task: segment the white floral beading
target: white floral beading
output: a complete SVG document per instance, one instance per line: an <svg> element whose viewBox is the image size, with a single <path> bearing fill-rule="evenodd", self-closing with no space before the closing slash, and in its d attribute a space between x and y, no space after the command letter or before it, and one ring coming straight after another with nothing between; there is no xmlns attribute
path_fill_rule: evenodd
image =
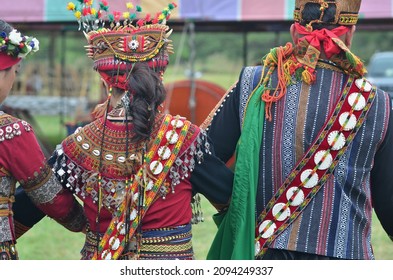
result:
<svg viewBox="0 0 393 280"><path fill-rule="evenodd" d="M27 55L32 52L37 52L39 49L39 41L33 37L23 36L20 32L15 29L13 29L8 35L4 32L0 32L0 51L5 52L9 55L18 57L23 58Z"/></svg>

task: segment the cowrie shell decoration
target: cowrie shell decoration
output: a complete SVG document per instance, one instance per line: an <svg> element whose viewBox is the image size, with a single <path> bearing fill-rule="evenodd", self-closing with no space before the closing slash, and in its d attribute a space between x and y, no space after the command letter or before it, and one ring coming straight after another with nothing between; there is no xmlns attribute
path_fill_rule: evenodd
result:
<svg viewBox="0 0 393 280"><path fill-rule="evenodd" d="M273 206L272 212L273 216L278 220L276 221L283 221L289 217L290 215L290 210L286 205L285 203L277 203L277 204ZM282 212L277 218L277 216L280 212L281 210ZM284 208L285 210L283 210ZM285 208L286 206L286 209Z"/></svg>
<svg viewBox="0 0 393 280"><path fill-rule="evenodd" d="M357 120L356 116L352 114L351 116L349 112L345 112L341 114L339 118L339 122L342 127L344 131L349 131L355 128L357 121Z"/></svg>
<svg viewBox="0 0 393 280"><path fill-rule="evenodd" d="M346 142L346 138L345 138L344 134L338 131L331 131L333 132L329 133L327 141L333 151L337 151L343 148Z"/></svg>
<svg viewBox="0 0 393 280"><path fill-rule="evenodd" d="M302 202L303 204L304 198L304 193L300 188L296 187L292 187L287 191L286 196L287 200L289 201L292 196L293 196L296 191L298 191L296 195L292 200L290 203L290 206L299 206Z"/></svg>
<svg viewBox="0 0 393 280"><path fill-rule="evenodd" d="M364 92L370 92L372 88L372 85L367 81L366 80L364 87ZM360 90L362 87L364 79L357 79L355 82L356 85Z"/></svg>
<svg viewBox="0 0 393 280"><path fill-rule="evenodd" d="M317 173L314 173L309 179L309 174L310 176L313 172L314 171L310 169L306 169L308 170L303 171L301 175L301 181L303 184L305 188L312 188L316 186L319 180L319 177Z"/></svg>
<svg viewBox="0 0 393 280"><path fill-rule="evenodd" d="M270 225L268 229L262 234L262 238L264 238L266 239L272 236L274 232L277 227L275 223L270 220L263 221L259 228L259 233L262 233L267 226Z"/></svg>
<svg viewBox="0 0 393 280"><path fill-rule="evenodd" d="M366 101L364 97L364 96L359 93L352 93L348 98L348 102L351 107L353 107L354 106L354 109L356 111L360 111L364 109L366 105ZM354 105L355 103L356 99L357 101L357 102L355 106Z"/></svg>

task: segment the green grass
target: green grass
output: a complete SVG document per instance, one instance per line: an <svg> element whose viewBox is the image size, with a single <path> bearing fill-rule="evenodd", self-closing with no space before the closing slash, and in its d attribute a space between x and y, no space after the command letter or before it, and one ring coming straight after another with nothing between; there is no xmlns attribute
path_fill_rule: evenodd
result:
<svg viewBox="0 0 393 280"><path fill-rule="evenodd" d="M84 235L80 233L74 233L67 230L53 220L46 217L37 224L24 235L18 239L17 246L20 259L25 260L74 260L80 258L80 251L84 243ZM211 217L215 210L205 199L202 199L203 208L205 221L193 226L193 242L196 259L205 259L212 240L213 240L216 229Z"/></svg>
<svg viewBox="0 0 393 280"><path fill-rule="evenodd" d="M20 260L76 260L80 258L79 252L83 246L84 240L84 235L81 233L74 233L67 230L52 219L46 217L42 220L26 233L18 239L16 244Z"/></svg>
<svg viewBox="0 0 393 280"><path fill-rule="evenodd" d="M75 260L80 258L80 251L84 242L84 235L80 233L72 233L65 229L54 221L46 217L23 236L18 240L17 247L19 254L21 260ZM204 213L204 222L198 224L193 226L193 242L196 259L201 260L205 259L211 243L216 232L216 227L211 217L215 212L214 208L208 203L206 199L202 199L202 206ZM387 236L376 217L374 215L374 222L372 230L372 242L374 249L375 256L377 260L393 260L393 244Z"/></svg>

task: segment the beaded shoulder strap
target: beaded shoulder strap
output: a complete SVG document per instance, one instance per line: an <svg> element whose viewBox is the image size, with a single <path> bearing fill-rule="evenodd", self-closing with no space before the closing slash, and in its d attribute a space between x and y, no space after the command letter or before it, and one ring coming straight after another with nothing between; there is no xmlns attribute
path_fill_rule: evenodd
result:
<svg viewBox="0 0 393 280"><path fill-rule="evenodd" d="M280 233L284 231L301 213L324 184L333 172L338 163L340 156L343 155L363 123L375 97L375 88L365 79L357 79L349 78L339 100L320 133L302 159L292 171L259 216L256 223L255 236L255 258L261 258L266 251L268 247Z"/></svg>
<svg viewBox="0 0 393 280"><path fill-rule="evenodd" d="M162 185L178 155L190 127L190 122L177 116L166 115L152 146L147 154L144 165L139 169L132 182L131 186L127 191L125 198L116 213L115 213L109 226L99 245L98 251L93 256L92 260L101 259L106 260L117 259L121 254L127 241L133 237L145 214L156 198ZM139 198L142 194L138 194L138 186L143 185L144 195L144 205L138 209ZM146 176L146 171L151 175L153 176Z"/></svg>

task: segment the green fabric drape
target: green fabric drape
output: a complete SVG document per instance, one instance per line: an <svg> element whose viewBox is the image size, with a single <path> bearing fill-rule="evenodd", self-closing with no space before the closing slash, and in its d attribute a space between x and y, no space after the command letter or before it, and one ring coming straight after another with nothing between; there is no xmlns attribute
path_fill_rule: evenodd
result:
<svg viewBox="0 0 393 280"><path fill-rule="evenodd" d="M227 212L224 214L217 214L213 218L218 226L218 230L207 256L207 260L253 260L255 253L254 243L255 241L255 216L256 192L258 183L259 161L259 154L262 138L265 113L265 104L261 99L264 87L261 84L250 96L246 110L243 125L242 132L236 148L236 158L233 190L231 202Z"/></svg>

